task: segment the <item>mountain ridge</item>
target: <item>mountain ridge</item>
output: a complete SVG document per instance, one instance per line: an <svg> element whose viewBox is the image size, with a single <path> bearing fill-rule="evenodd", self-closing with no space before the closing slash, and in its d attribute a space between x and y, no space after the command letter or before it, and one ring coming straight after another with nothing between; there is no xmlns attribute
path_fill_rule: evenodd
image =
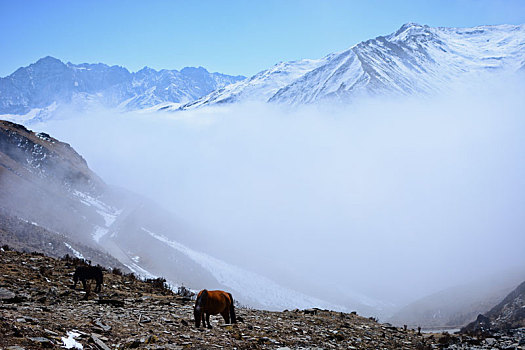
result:
<svg viewBox="0 0 525 350"><path fill-rule="evenodd" d="M464 28L446 27L432 27L415 23L405 23L395 32L360 42L344 50L328 54L318 59L303 59L279 63L248 78L209 72L203 67L185 67L180 70L154 69L146 66L134 73L118 65L65 63L49 55L28 66L17 69L13 74L0 79L0 113L12 120L20 120L19 115L27 115L29 119L44 119L52 115L58 104L98 102L107 107L115 107L125 110L153 110L172 111L193 109L205 106L253 101L292 105L301 105L326 101L349 102L364 96L430 94L451 91L457 83L476 79L485 83L495 73L525 71L525 25L487 25ZM44 64L47 76L40 68Z"/></svg>
<svg viewBox="0 0 525 350"><path fill-rule="evenodd" d="M502 331L507 331L525 327L525 281L523 281L500 302L483 315L479 314L476 320L470 323L461 329L461 333L474 334L485 334L489 335L492 333Z"/></svg>
<svg viewBox="0 0 525 350"><path fill-rule="evenodd" d="M180 71L163 69L158 71L149 67L145 67L136 72L130 72L126 68L116 65L111 66L101 63L89 64L91 63L74 64L70 62L65 63L58 59L48 55L25 67L21 67L8 76L0 78L0 114L27 114L31 109L48 107L54 103L70 103L74 95L84 93L100 100L107 106L116 106L122 103L127 110L146 108L164 102L186 102L191 101L214 90L243 79L243 76L232 76L219 73L211 73L202 67L184 67Z"/></svg>
<svg viewBox="0 0 525 350"><path fill-rule="evenodd" d="M226 87L185 105L180 106L180 110L192 109L208 105L247 101L274 102L294 105L311 103L329 100L346 101L366 95L390 94L403 95L448 91L452 83L495 70L516 71L524 69L525 43L525 25L507 25L479 26L467 28L431 27L414 23L406 23L393 33L363 41L345 50L333 53L316 60L305 60L280 63L245 80ZM276 71L290 79L278 81L271 72ZM303 61L315 62L308 69L301 71L300 67ZM267 77L262 81L256 77Z"/></svg>

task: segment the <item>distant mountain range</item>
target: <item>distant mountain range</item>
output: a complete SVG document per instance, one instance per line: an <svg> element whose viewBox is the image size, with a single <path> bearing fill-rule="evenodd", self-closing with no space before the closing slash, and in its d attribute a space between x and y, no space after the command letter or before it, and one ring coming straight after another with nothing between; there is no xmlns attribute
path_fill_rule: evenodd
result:
<svg viewBox="0 0 525 350"><path fill-rule="evenodd" d="M20 68L10 75L0 79L0 114L26 114L33 109L42 109L57 103L69 103L76 98L87 99L94 99L110 107L120 106L126 109L143 109L166 102L181 103L190 102L215 90L244 79L244 76L231 76L218 73L210 73L202 67L197 68L187 67L179 71L175 70L156 70L146 67L136 73L131 73L125 68L118 66L110 66L101 63L95 64L79 64L65 63L55 58L47 56L26 67Z"/></svg>
<svg viewBox="0 0 525 350"><path fill-rule="evenodd" d="M270 102L295 105L334 100L341 101L351 101L364 95L400 94L405 95L449 91L454 83L477 78L484 74L508 72L525 71L525 25L509 25L481 26L469 28L446 28L407 23L394 33L365 41L341 52L333 53L319 59L307 59L280 63L249 78L212 73L201 67L157 71L147 67L133 74L123 67L100 64L66 64L52 57L45 57L27 67L20 68L8 77L0 78L0 115L26 115L33 112L27 119L36 118L41 111L44 118L59 105L70 103L88 103L94 100L108 107L117 107L127 110L151 109L168 111L192 109L206 106L249 101Z"/></svg>
<svg viewBox="0 0 525 350"><path fill-rule="evenodd" d="M307 59L278 64L247 79L217 90L197 100L183 105L180 109L190 109L209 105L248 101L273 102L296 105L334 99L340 101L348 101L366 94L378 95L386 93L408 95L416 93L429 93L449 90L451 84L464 79L475 78L486 72L513 72L525 69L525 25L511 25L481 26L470 28L434 28L413 23L407 23L394 33L365 41L341 52L331 54L316 60Z"/></svg>

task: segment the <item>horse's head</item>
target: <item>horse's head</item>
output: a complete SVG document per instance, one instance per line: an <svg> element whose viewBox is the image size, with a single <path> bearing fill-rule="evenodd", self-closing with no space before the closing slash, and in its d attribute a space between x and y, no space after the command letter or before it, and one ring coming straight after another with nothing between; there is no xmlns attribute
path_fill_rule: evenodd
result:
<svg viewBox="0 0 525 350"><path fill-rule="evenodd" d="M202 290L198 295L196 301L194 309L194 316L196 329L200 327L201 319L203 319L203 315L205 311L206 302L207 300L208 294L207 290Z"/></svg>
<svg viewBox="0 0 525 350"><path fill-rule="evenodd" d="M200 324L202 316L202 311L203 313L201 306L195 304L194 311L195 327L198 328L200 327Z"/></svg>

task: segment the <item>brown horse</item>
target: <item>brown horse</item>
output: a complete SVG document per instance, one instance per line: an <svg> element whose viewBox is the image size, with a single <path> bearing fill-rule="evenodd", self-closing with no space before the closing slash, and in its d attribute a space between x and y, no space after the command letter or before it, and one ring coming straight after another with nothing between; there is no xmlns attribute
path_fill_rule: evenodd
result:
<svg viewBox="0 0 525 350"><path fill-rule="evenodd" d="M231 294L220 290L210 291L204 289L198 293L194 309L195 326L199 329L201 321L205 327L207 322L208 329L212 328L208 317L211 315L221 314L226 324L230 323L230 318L232 323L236 323L236 318L234 308L234 302Z"/></svg>

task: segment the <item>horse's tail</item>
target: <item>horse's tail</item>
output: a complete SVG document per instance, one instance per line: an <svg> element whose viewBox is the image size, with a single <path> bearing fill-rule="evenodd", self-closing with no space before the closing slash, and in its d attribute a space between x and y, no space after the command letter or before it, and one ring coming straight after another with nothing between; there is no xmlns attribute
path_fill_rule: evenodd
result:
<svg viewBox="0 0 525 350"><path fill-rule="evenodd" d="M228 294L230 298L230 311L229 309L230 314L231 324L236 323L236 317L234 307L234 300L231 294L232 293L228 293Z"/></svg>

